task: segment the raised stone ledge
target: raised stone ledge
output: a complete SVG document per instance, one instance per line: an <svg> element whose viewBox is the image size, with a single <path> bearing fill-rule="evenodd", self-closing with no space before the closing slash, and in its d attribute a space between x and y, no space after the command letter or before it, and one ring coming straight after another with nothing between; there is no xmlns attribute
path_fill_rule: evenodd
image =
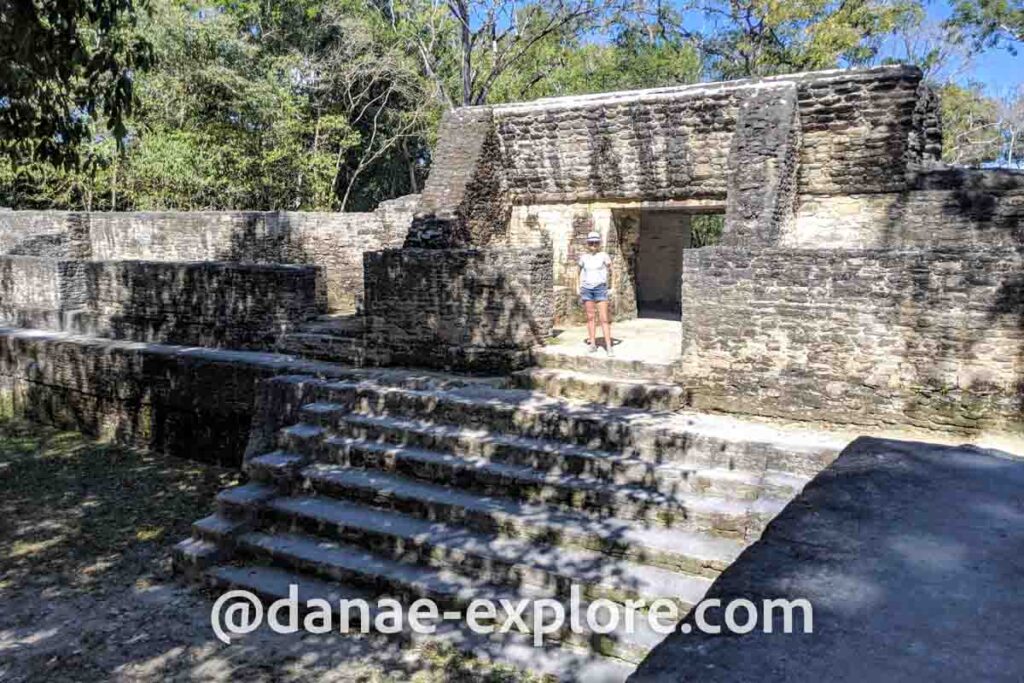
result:
<svg viewBox="0 0 1024 683"><path fill-rule="evenodd" d="M323 292L318 287L320 269L310 266L270 265L226 263L184 263L141 261L81 261L22 256L0 256L0 321L20 326L69 331L97 336L142 341L235 348L270 348L286 333L324 310Z"/></svg>
<svg viewBox="0 0 1024 683"><path fill-rule="evenodd" d="M462 378L428 372L392 369L362 370L271 353L225 350L112 340L48 331L0 328L0 389L6 391L15 411L30 419L173 456L236 466L240 465L251 431L259 381L284 374L337 380L352 379L418 387L446 387L495 380Z"/></svg>

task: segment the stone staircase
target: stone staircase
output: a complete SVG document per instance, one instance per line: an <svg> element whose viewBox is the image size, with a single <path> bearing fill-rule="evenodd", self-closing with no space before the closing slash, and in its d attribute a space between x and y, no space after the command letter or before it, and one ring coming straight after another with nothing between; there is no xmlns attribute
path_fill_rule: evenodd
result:
<svg viewBox="0 0 1024 683"><path fill-rule="evenodd" d="M673 362L656 362L623 358L607 358L602 351L592 355L568 351L562 347L542 347L534 350L535 366L512 374L512 379L515 385L521 388L541 391L550 396L568 398L573 400L599 403L616 407L630 407L648 410L673 411L685 407L687 400L687 390L673 381L675 366Z"/></svg>
<svg viewBox="0 0 1024 683"><path fill-rule="evenodd" d="M532 392L479 385L450 388L375 381L329 381L288 377L272 379L266 396L286 396L293 386L302 389L265 411L284 423L271 447L246 459L250 482L219 494L216 513L195 523L194 536L177 547L176 566L215 585L245 588L268 597L286 596L289 583L300 584L300 596L347 597L394 596L407 603L422 596L434 599L442 609L464 609L473 598L568 600L575 584L584 601L669 598L685 609L697 603L713 581L764 528L812 476L835 457L841 444L718 416L660 413L573 403ZM529 634L511 633L501 639L476 637L453 623L440 635L475 654L570 680L622 680L662 636L640 619L632 632L550 634L543 648L529 646Z"/></svg>
<svg viewBox="0 0 1024 683"><path fill-rule="evenodd" d="M301 325L297 331L287 334L278 345L278 352L316 360L323 360L361 367L368 364L366 347L364 339L365 318L358 314L326 314Z"/></svg>

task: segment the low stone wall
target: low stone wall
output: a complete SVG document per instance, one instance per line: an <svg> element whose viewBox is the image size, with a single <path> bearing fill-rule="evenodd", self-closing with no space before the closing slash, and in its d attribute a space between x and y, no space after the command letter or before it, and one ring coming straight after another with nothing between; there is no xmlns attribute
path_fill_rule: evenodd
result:
<svg viewBox="0 0 1024 683"><path fill-rule="evenodd" d="M324 310L322 293L318 291L318 269L311 266L273 266L256 264L68 261L30 257L0 257L0 315L5 324L44 329L64 330L110 338L232 348L268 348L283 335Z"/></svg>
<svg viewBox="0 0 1024 683"><path fill-rule="evenodd" d="M261 380L280 375L307 375L343 379L354 373L335 366L266 353L192 348L73 336L66 333L0 328L0 389L6 392L17 413L33 420L173 456L239 467L249 439Z"/></svg>
<svg viewBox="0 0 1024 683"><path fill-rule="evenodd" d="M256 354L182 348L97 339L70 338L58 333L0 329L0 384L13 396L15 410L29 419L174 456L232 465L240 465L251 423L258 381L280 371Z"/></svg>
<svg viewBox="0 0 1024 683"><path fill-rule="evenodd" d="M683 337L680 381L692 388L693 405L699 408L871 425L903 424L942 429L1021 427L1024 367L1024 249L807 250L712 248L685 251L683 274Z"/></svg>
<svg viewBox="0 0 1024 683"><path fill-rule="evenodd" d="M369 253L365 255L367 347L380 364L425 366L476 371L502 371L522 367L530 362L531 348L549 338L553 317L551 253L546 249L400 249Z"/></svg>
<svg viewBox="0 0 1024 683"><path fill-rule="evenodd" d="M363 289L362 274L362 254L366 251L403 245L418 202L417 194L383 203L372 213L268 212L250 211L198 212L113 212L7 211L0 213L0 254L18 254L103 261L130 260L191 262L226 261L249 263L311 264L321 266L329 305L335 311L353 311L361 302Z"/></svg>

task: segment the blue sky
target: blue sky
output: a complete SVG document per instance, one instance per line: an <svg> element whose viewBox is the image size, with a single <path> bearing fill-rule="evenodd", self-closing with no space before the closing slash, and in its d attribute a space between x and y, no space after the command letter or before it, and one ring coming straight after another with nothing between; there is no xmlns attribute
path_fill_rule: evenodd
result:
<svg viewBox="0 0 1024 683"><path fill-rule="evenodd" d="M967 80L971 79L984 83L992 94L999 94L1004 91L1015 88L1024 82L1024 54L1013 55L1003 48L989 50L975 57L972 61L971 66L960 80ZM949 3L944 0L934 0L928 7L929 18L940 21L948 17L950 13Z"/></svg>

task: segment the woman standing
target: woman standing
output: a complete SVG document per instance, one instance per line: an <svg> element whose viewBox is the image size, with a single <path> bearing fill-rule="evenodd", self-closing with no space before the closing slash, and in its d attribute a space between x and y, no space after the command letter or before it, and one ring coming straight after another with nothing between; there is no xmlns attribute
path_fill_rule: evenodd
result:
<svg viewBox="0 0 1024 683"><path fill-rule="evenodd" d="M611 260L607 253L600 249L601 235L597 231L587 234L587 252L580 257L579 262L581 287L580 292L580 299L586 311L587 321L589 352L593 353L597 352L595 314L599 316L603 331L606 352L609 357L613 356L611 329L608 310L608 299L613 290L608 289L612 277Z"/></svg>

